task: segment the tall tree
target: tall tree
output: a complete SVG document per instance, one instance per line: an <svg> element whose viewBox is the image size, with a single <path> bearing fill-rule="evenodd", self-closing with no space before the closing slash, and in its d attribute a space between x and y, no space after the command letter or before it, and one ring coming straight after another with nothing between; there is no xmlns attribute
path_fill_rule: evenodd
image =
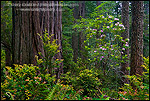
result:
<svg viewBox="0 0 150 101"><path fill-rule="evenodd" d="M122 14L121 19L123 24L125 28L125 30L122 34L121 32L121 35L123 38L124 41L127 37L129 40L129 1L122 1L122 9L121 16ZM129 58L129 49L125 49L123 52L123 54L121 54L121 58L126 55L127 55L127 59L122 59L124 62L121 63L121 70L123 74L124 75L128 75L128 70L125 68L129 67L129 60L128 62ZM123 77L123 81L126 83L128 83L128 80ZM124 44L125 43L122 43L122 47ZM127 44L129 43L128 41Z"/></svg>
<svg viewBox="0 0 150 101"><path fill-rule="evenodd" d="M82 31L80 32L79 33L79 55L80 55L82 60L86 59L85 58L83 54L84 54L84 42L85 36ZM85 1L80 1L79 4L79 16L80 20L82 18L80 17L85 18Z"/></svg>
<svg viewBox="0 0 150 101"><path fill-rule="evenodd" d="M74 33L72 35L72 42L73 54L73 58L75 62L77 62L78 54L78 34L77 29L74 29ZM78 6L74 6L73 9L74 9L73 12L74 19L74 23L78 23L76 21L76 19L80 18L78 16L79 12L78 9L79 11Z"/></svg>
<svg viewBox="0 0 150 101"><path fill-rule="evenodd" d="M20 6L13 6L13 14L14 12L13 19L13 39L12 37L13 45L13 63L16 64L32 64L36 65L36 60L35 55L39 55L38 52L41 52L44 57L45 55L42 41L40 38L37 34L38 33L42 35L46 28L46 31L47 29L49 35L54 34L54 37L52 37L52 41L54 38L58 40L57 41L56 43L60 45L59 48L60 52L55 56L55 58L60 59L62 58L61 34L62 27L61 22L61 7L57 4L60 2L56 1L16 1L13 3L20 4ZM58 79L60 74L63 70L62 69L62 64L63 63L59 64L61 68L58 71ZM29 4L29 3L34 5L31 6L24 6L22 5ZM42 4L50 4L46 6ZM51 4L53 6L48 6ZM42 58L40 55L39 58Z"/></svg>
<svg viewBox="0 0 150 101"><path fill-rule="evenodd" d="M138 74L142 75L143 69L141 66L143 63L142 54L143 56L143 13L144 15L143 8L143 1L131 1L132 18L132 30L131 34L132 32L131 37L131 62L130 66L131 64L130 68L131 67L130 71L130 75L133 75Z"/></svg>
<svg viewBox="0 0 150 101"><path fill-rule="evenodd" d="M143 56L147 57L148 55L149 57L149 1L144 1L144 36L143 34L144 41L144 45L143 48L144 46L143 52Z"/></svg>
<svg viewBox="0 0 150 101"><path fill-rule="evenodd" d="M1 48L5 50L6 56L5 55L6 61L6 65L9 66L10 66L12 62L11 59L11 54L12 50L11 46L12 42L10 39L12 38L11 33L12 35L12 12L11 1L2 1L1 4Z"/></svg>

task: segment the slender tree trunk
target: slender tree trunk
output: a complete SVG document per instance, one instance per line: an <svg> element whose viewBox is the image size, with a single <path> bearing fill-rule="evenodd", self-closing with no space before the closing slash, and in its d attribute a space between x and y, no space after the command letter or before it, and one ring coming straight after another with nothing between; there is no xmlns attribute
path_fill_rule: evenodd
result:
<svg viewBox="0 0 150 101"><path fill-rule="evenodd" d="M9 49L7 48L5 49L6 57L6 66L11 66L11 53Z"/></svg>
<svg viewBox="0 0 150 101"><path fill-rule="evenodd" d="M121 19L123 24L125 28L125 30L122 34L121 32L121 35L123 38L124 41L127 37L129 40L129 1L122 1L122 19ZM121 63L121 70L123 74L124 75L128 75L128 72L126 68L129 67L129 49L125 49L127 50L123 51L123 54L121 54L121 59L125 62ZM122 80L123 78L124 83L129 83L127 78L126 80L123 76ZM127 59L122 59L123 55L124 56L127 55ZM122 43L122 47L124 44L125 43ZM128 41L127 43L129 43Z"/></svg>
<svg viewBox="0 0 150 101"><path fill-rule="evenodd" d="M84 47L85 45L84 45L84 39L85 39L85 36L84 36L82 31L81 32L79 32L79 49L80 51L79 51L79 54L81 56L81 59L84 61L85 57L84 57L84 52L86 52L84 51ZM81 17L85 18L85 1L81 1L79 2L79 17L81 19ZM80 17L80 16L82 16Z"/></svg>
<svg viewBox="0 0 150 101"><path fill-rule="evenodd" d="M78 54L78 36L77 29L74 29L74 33L72 35L72 41L73 55L73 59L76 63L77 62ZM76 23L76 19L78 19L78 12L79 14L78 9L77 7L79 6L74 6L73 14L74 18L75 18L74 23Z"/></svg>
<svg viewBox="0 0 150 101"><path fill-rule="evenodd" d="M149 24L149 1L144 1L144 13L145 11L144 16L144 35L145 37L149 37L149 32L148 28ZM149 43L146 39L144 42L144 45L143 52L144 50L143 55L145 57L149 56Z"/></svg>
<svg viewBox="0 0 150 101"><path fill-rule="evenodd" d="M142 54L143 56L143 13L144 15L143 8L143 1L133 1L131 2L132 12L132 28L131 43L131 65L130 63L131 67L130 65L131 68L130 75L135 75L137 74L142 75L143 69L141 66L143 63Z"/></svg>

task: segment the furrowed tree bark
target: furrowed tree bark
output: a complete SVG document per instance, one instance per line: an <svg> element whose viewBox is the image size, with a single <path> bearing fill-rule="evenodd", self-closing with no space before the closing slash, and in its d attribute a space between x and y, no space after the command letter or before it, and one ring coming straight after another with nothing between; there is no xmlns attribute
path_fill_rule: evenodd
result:
<svg viewBox="0 0 150 101"><path fill-rule="evenodd" d="M62 11L61 6L56 6L56 10L55 15L56 15L55 20L56 24L55 22L56 26L55 24L55 39L59 39L55 42L59 45L59 48L57 48L61 51L60 52L56 54L56 58L60 60L61 58L62 60L62 45L61 41L62 37L61 35L62 31L62 16L61 9ZM59 63L61 64L57 64L60 66L57 71L58 71L57 77L59 80L61 73L63 73L63 63ZM55 1L55 4L58 5L59 5L59 1Z"/></svg>
<svg viewBox="0 0 150 101"><path fill-rule="evenodd" d="M85 47L84 43L85 35L84 36L82 31L80 32L79 33L79 54L82 60L84 61L85 60L84 51L85 53L84 49L84 45ZM79 16L80 20L82 18L80 17L85 18L85 1L80 1L79 4Z"/></svg>
<svg viewBox="0 0 150 101"><path fill-rule="evenodd" d="M143 55L143 13L144 15L143 8L143 1L131 1L132 15L132 28L131 43L131 62L130 67L131 67L130 71L130 75L135 75L137 74L142 75L143 69L141 66L143 64L143 60L141 55Z"/></svg>
<svg viewBox="0 0 150 101"><path fill-rule="evenodd" d="M35 55L37 55L40 57L38 58L43 58L37 54L39 53L37 52L41 52L44 57L46 53L43 48L43 43L39 36L36 34L38 33L42 35L44 33L45 29L47 30L49 35L53 34L55 35L51 38L51 42L53 39L57 39L57 44L61 45L59 47L60 52L55 56L55 59L62 59L62 55L61 34L62 27L61 22L61 7L57 7L60 5L54 5L60 3L57 1L16 1L13 3L17 3L22 5L20 6L14 6L13 9L13 33L13 39L12 37L13 45L13 64L32 64L36 65L36 62ZM58 65L60 65L60 69L57 71L59 72L57 77L59 78L60 74L63 73L63 65L62 63ZM33 6L23 6L23 4L29 4L27 3L36 4ZM52 73L52 68L46 67L48 70L49 68L48 73ZM44 5L42 4L50 4L48 5ZM25 9L29 9L30 10L25 10ZM55 8L56 6L57 10ZM51 5L53 6L49 6L50 5Z"/></svg>
<svg viewBox="0 0 150 101"><path fill-rule="evenodd" d="M144 45L143 48L144 46L143 50L144 52L143 53L144 58L145 57L149 56L149 43L147 39L149 36L149 28L148 30L149 26L149 1L144 1L144 36L146 37L144 41Z"/></svg>
<svg viewBox="0 0 150 101"><path fill-rule="evenodd" d="M121 17L122 15L121 19L123 24L125 28L125 30L122 34L121 32L121 35L123 38L124 41L127 37L129 40L129 1L122 1L122 8ZM123 54L121 54L121 59L125 62L121 63L121 70L123 74L121 75L128 75L129 74L127 69L125 68L129 67L129 49L125 49L123 52ZM128 79L125 79L125 77L122 77L122 78L124 82L121 83L129 83ZM123 55L124 56L127 55L127 59L122 59ZM125 43L120 44L123 46L124 44ZM130 43L128 42L127 42L128 44Z"/></svg>
<svg viewBox="0 0 150 101"><path fill-rule="evenodd" d="M74 32L72 35L72 41L73 55L73 59L76 63L77 62L78 54L78 33L76 28L75 27ZM76 23L76 19L78 19L78 15L79 11L78 10L78 6L74 6L73 14L74 18L75 18L74 23Z"/></svg>

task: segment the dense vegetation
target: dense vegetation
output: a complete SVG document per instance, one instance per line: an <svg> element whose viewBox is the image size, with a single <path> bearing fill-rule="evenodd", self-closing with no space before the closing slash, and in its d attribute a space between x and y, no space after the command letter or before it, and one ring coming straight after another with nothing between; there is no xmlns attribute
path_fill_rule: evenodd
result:
<svg viewBox="0 0 150 101"><path fill-rule="evenodd" d="M11 45L12 37L11 35L13 31L12 28L12 2L8 1L1 1L1 66L1 100L115 100L149 100L149 35L149 26L147 30L149 15L145 9L144 25L143 38L144 42L143 61L143 70L142 75L137 74L135 75L130 75L130 67L127 67L128 75L122 75L121 64L123 63L130 62L126 53L124 55L124 51L130 49L129 57L131 53L131 42L130 44L131 36L131 16L129 20L130 27L129 29L130 34L129 38L124 39L121 35L126 29L121 20L121 12L120 1L103 1L100 5L96 5L96 1L86 1L85 4L85 16L80 16L79 18L75 18L74 13L74 8L63 6L62 17L62 59L54 58L61 50L58 49L57 39L52 40L53 34L49 35L47 29L44 30L41 37L41 33L36 33L42 41L45 54L45 56L42 55L42 52L38 52L38 55L35 55L37 65L29 64L11 64L14 62L6 63L8 56L6 54L9 50L10 54L10 60L13 57L11 53L13 48ZM57 73L61 63L63 63L63 72L58 79ZM77 50L74 50L73 45L75 43L73 40L74 35L78 38L77 43ZM81 1L63 1L62 4L69 4L78 3ZM74 57L75 51L78 51L78 56L77 61ZM130 82L123 82L123 78L124 78ZM145 0L144 4L149 4L149 2ZM129 14L131 15L131 11L130 9ZM80 38L83 39L80 42Z"/></svg>

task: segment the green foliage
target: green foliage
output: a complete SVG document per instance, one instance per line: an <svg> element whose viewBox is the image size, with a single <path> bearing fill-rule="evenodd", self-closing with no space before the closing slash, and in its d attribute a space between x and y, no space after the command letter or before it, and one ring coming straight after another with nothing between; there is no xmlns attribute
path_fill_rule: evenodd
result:
<svg viewBox="0 0 150 101"><path fill-rule="evenodd" d="M54 39L51 39L51 37L55 34L49 35L46 29L45 30L43 35L38 34L42 40L43 42L44 54L41 53L43 52L39 52L39 54L42 58L43 59L38 59L38 56L37 55L35 56L37 61L37 65L38 65L42 64L44 68L41 68L43 69L39 71L43 72L42 71L46 73L45 69L46 71L47 69L47 73L52 73L52 75L54 71L51 70L54 69L54 66L56 70L57 69L61 66L59 64L64 60L60 59L55 59L53 58L56 54L60 52L60 50L58 50L59 46L60 45L57 45L56 41L58 40ZM50 70L52 71L49 71Z"/></svg>
<svg viewBox="0 0 150 101"><path fill-rule="evenodd" d="M11 1L1 1L1 42L3 47L8 48L10 49L11 47L10 48L11 44L11 42L12 34L11 36L12 30L12 8L11 3L12 5Z"/></svg>
<svg viewBox="0 0 150 101"><path fill-rule="evenodd" d="M121 33L123 32L125 28L119 20L119 19L111 15L102 15L100 12L96 11L91 14L91 18L81 18L81 20L78 20L79 24L75 24L74 28L78 28L78 31L82 31L85 34L86 38L84 41L86 53L85 57L87 58L86 62L82 64L87 64L81 67L87 66L85 68L91 69L92 68L98 68L102 70L101 72L103 75L105 80L104 81L104 87L112 88L112 87L116 89L120 85L119 83L121 82L118 82L121 78L119 71L120 71L121 62L127 62L127 55L122 56L122 60L121 58L121 54L124 54L124 50L128 49L129 47L128 43L129 39L122 40L124 39L121 37ZM125 43L124 44L121 48L121 43ZM103 5L103 3L99 6L99 7ZM101 75L100 78L103 78ZM106 4L108 3L106 2L105 2Z"/></svg>
<svg viewBox="0 0 150 101"><path fill-rule="evenodd" d="M5 81L1 83L1 90L3 95L2 96L6 94L6 92L10 92L15 100L26 100L24 99L32 100L36 100L45 99L46 96L49 91L50 87L54 85L55 79L55 77L50 77L50 74L39 74L39 76L37 72L39 69L39 67L31 65L23 64L25 65L20 65L14 64L15 68L13 70L12 68L7 66L5 68L7 69L8 75L7 73ZM0 99L4 99L6 98L2 98Z"/></svg>
<svg viewBox="0 0 150 101"><path fill-rule="evenodd" d="M101 82L99 78L98 79L98 74L92 70L86 69L81 70L78 74L72 75L72 74L71 72L67 72L67 73L62 75L61 78L63 84L68 84L73 86L75 90L79 90L81 89L85 90L83 92L83 96L87 95L88 96L93 97L98 96L95 94L99 92L98 91L97 86L98 88L101 84Z"/></svg>
<svg viewBox="0 0 150 101"><path fill-rule="evenodd" d="M149 57L145 58L146 57L143 57L144 61L144 64L142 66L145 70L143 73L143 75L137 75L139 76L134 75L130 76L131 75L126 75L127 79L128 77L130 81L130 84L123 84L125 85L121 88L123 91L118 92L120 96L120 99L124 99L135 100L149 100ZM134 89L132 85L136 86L134 87ZM143 81L144 78L144 83Z"/></svg>
<svg viewBox="0 0 150 101"><path fill-rule="evenodd" d="M46 100L80 100L81 98L79 93L80 93L84 90L81 89L76 92L71 85L65 85L60 83L62 82L58 81L56 85L54 85L48 95Z"/></svg>
<svg viewBox="0 0 150 101"><path fill-rule="evenodd" d="M5 52L2 48L1 50L1 81L3 82L5 78L4 79L5 73L4 74L5 71Z"/></svg>
<svg viewBox="0 0 150 101"><path fill-rule="evenodd" d="M63 63L63 67L64 73L65 73L71 70L71 71L75 71L75 69L74 69L77 65L73 60L73 51L71 46L68 41L69 41L69 37L68 37L64 35L63 34L62 47L62 55L64 60Z"/></svg>
<svg viewBox="0 0 150 101"><path fill-rule="evenodd" d="M95 93L97 92L97 88L95 87L99 87L101 85L101 81L99 80L97 76L97 75L99 75L92 70L86 69L82 71L80 71L79 75L76 79L76 82L75 89L84 89L83 95L91 96L92 97L96 96Z"/></svg>

